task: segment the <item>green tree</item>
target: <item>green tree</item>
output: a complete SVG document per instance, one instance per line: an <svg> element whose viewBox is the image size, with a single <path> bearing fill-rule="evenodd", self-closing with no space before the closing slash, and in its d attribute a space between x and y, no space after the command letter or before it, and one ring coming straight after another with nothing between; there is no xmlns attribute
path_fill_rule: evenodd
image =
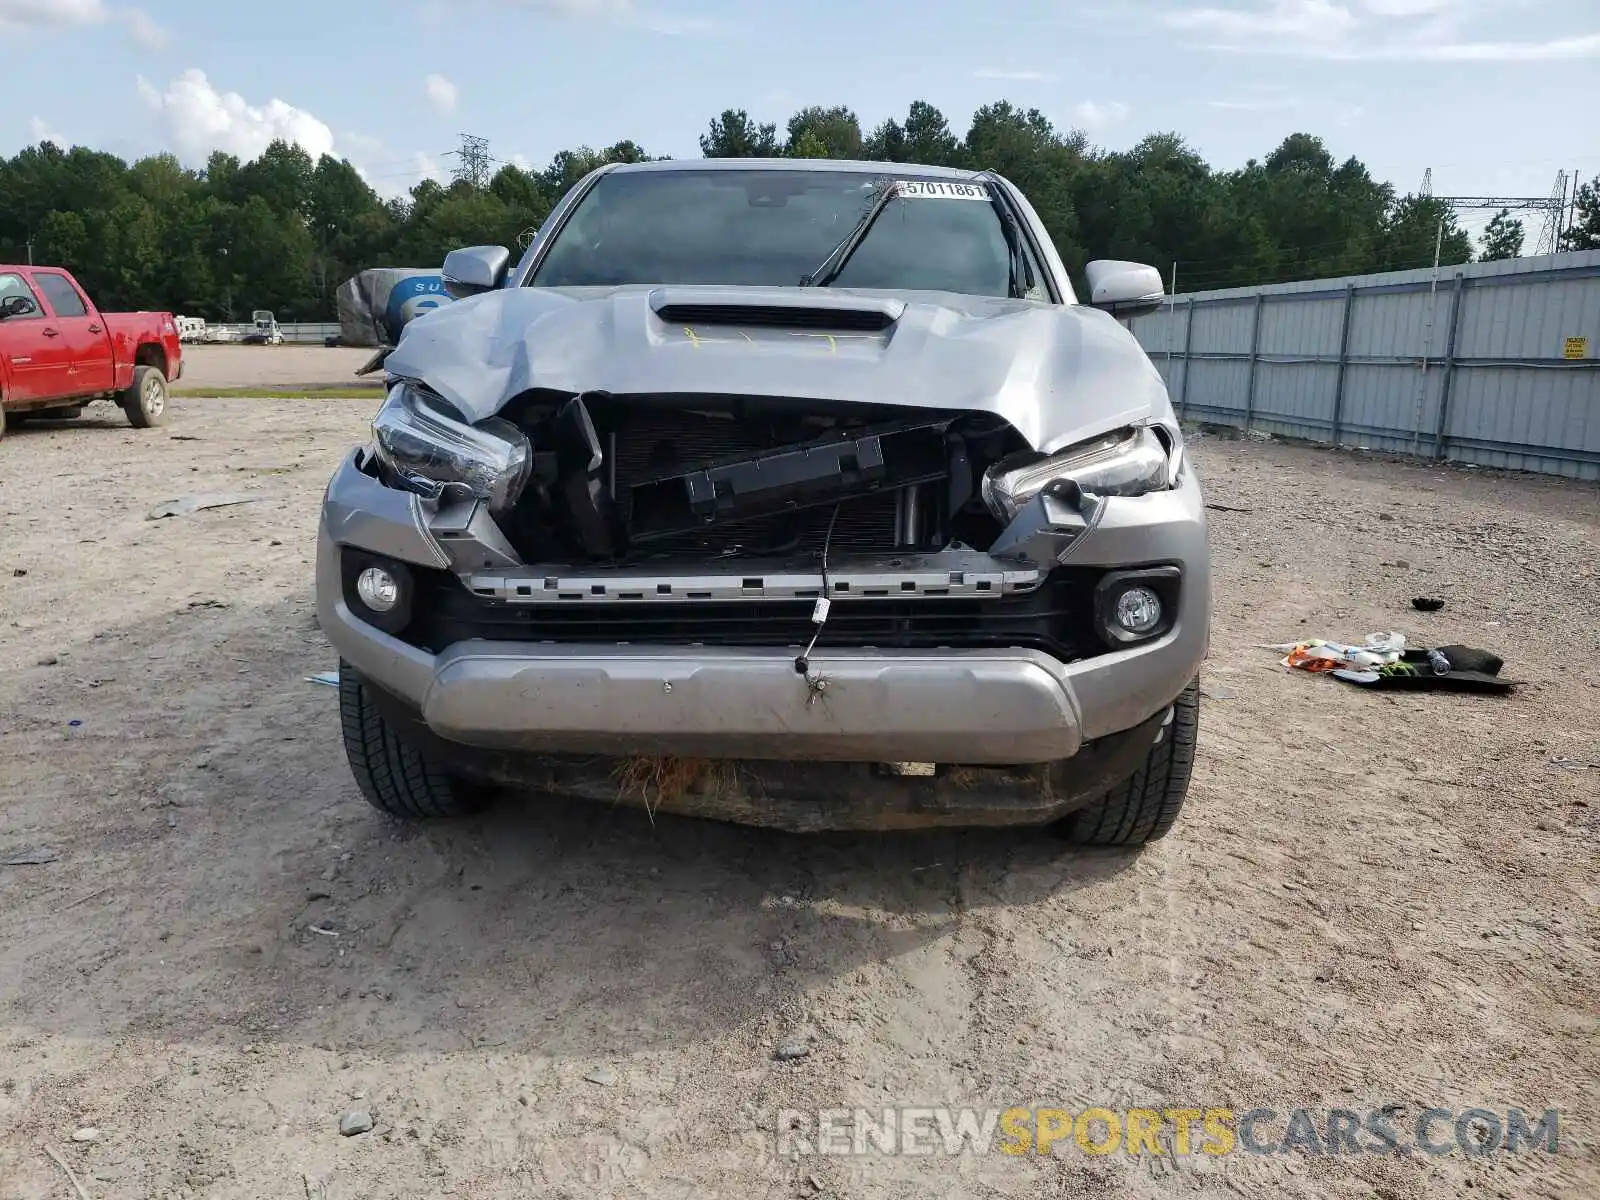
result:
<svg viewBox="0 0 1600 1200"><path fill-rule="evenodd" d="M699 142L704 158L731 158L776 157L779 152L775 124L756 124L745 109L728 109L710 121L708 132L700 137Z"/></svg>
<svg viewBox="0 0 1600 1200"><path fill-rule="evenodd" d="M1524 226L1522 221L1510 217L1509 209L1502 208L1488 223L1481 238L1482 250L1481 259L1486 262L1520 257L1524 241Z"/></svg>
<svg viewBox="0 0 1600 1200"><path fill-rule="evenodd" d="M1577 188L1574 204L1573 225L1565 231L1561 240L1561 249L1569 251L1600 249L1600 188L1592 181Z"/></svg>
<svg viewBox="0 0 1600 1200"><path fill-rule="evenodd" d="M984 106L976 111L957 159L962 165L994 170L1020 188L1035 209L1061 254L1069 262L1082 259L1078 217L1072 192L1073 177L1081 164L1077 143L1065 141L1039 109L1021 110L1004 101Z"/></svg>
<svg viewBox="0 0 1600 1200"><path fill-rule="evenodd" d="M230 182L228 197L241 206L252 198L261 198L276 212L284 214L296 213L308 218L315 166L309 154L299 146L280 140L271 143L259 158L241 166Z"/></svg>
<svg viewBox="0 0 1600 1200"><path fill-rule="evenodd" d="M827 107L813 106L797 111L788 122L787 153L789 157L847 159L860 159L863 155L864 138L856 114L846 106ZM820 147L821 153L813 152Z"/></svg>
<svg viewBox="0 0 1600 1200"><path fill-rule="evenodd" d="M1472 243L1469 235L1459 227L1455 213L1445 202L1434 198L1408 195L1395 204L1384 223L1376 250L1377 270L1401 270L1432 266L1437 248L1440 265L1454 265L1470 262L1472 258Z"/></svg>
<svg viewBox="0 0 1600 1200"><path fill-rule="evenodd" d="M939 109L924 101L918 100L911 103L903 128L905 161L928 165L957 165L960 155L960 142L950 129L947 119Z"/></svg>
<svg viewBox="0 0 1600 1200"><path fill-rule="evenodd" d="M802 159L831 159L835 156L814 131L808 129L801 132L797 138L792 140L787 149L787 157Z"/></svg>
<svg viewBox="0 0 1600 1200"><path fill-rule="evenodd" d="M518 245L572 186L603 163L648 161L640 144L624 139L602 149L560 150L541 171L502 166L485 188L424 180L403 197L381 200L350 163L327 155L314 162L301 147L278 141L250 162L216 152L196 171L165 154L128 163L109 153L43 142L0 160L0 261L54 262L69 267L107 308L142 306L235 320L254 307L271 307L286 319L327 319L340 281L369 266L434 266L450 248L470 243ZM1396 195L1354 157L1340 164L1316 136L1298 132L1239 170L1215 171L1175 133L1155 133L1125 152L1097 150L1081 131L1060 131L1040 112L1001 101L978 108L962 137L933 105L916 100L901 120L884 120L864 138L856 113L844 106L803 108L789 117L781 143L776 125L757 123L743 109L727 109L709 123L700 148L708 157L860 158L997 170L1023 189L1072 271L1091 257L1123 257L1177 267L1182 291L1423 266L1432 263L1435 240L1444 221L1443 263L1469 262L1474 244L1441 201ZM1563 237L1563 249L1600 248L1600 190L1591 182L1577 193L1575 226ZM1518 252L1521 226L1503 212L1491 224L1484 257Z"/></svg>

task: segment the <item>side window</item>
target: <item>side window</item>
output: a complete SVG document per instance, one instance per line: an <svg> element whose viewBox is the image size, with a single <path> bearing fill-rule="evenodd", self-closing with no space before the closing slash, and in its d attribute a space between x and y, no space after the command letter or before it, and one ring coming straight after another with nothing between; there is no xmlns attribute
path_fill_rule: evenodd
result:
<svg viewBox="0 0 1600 1200"><path fill-rule="evenodd" d="M19 275L11 273L0 273L0 305L4 305L6 301L19 298L28 302L32 310L18 311L15 315L5 319L12 320L43 316L43 310L27 282Z"/></svg>
<svg viewBox="0 0 1600 1200"><path fill-rule="evenodd" d="M35 281L44 293L57 317L64 318L81 317L87 315L87 308L82 298L67 278L59 274L39 272L35 274Z"/></svg>

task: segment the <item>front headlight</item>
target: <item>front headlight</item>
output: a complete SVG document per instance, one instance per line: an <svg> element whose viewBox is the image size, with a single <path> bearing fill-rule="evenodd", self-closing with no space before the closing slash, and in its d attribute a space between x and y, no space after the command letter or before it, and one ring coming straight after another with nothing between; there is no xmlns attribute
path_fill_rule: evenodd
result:
<svg viewBox="0 0 1600 1200"><path fill-rule="evenodd" d="M505 510L517 501L529 477L532 460L531 447L525 435L509 421L493 418L471 425L446 412L442 402L410 383L400 382L394 386L371 424L379 458L407 487L437 500L448 489L459 489L487 503L492 511Z"/></svg>
<svg viewBox="0 0 1600 1200"><path fill-rule="evenodd" d="M991 466L982 479L982 495L989 509L1002 521L1009 522L1036 495L1053 481L1071 480L1085 493L1101 496L1136 496L1174 486L1182 471L1182 446L1174 439L1171 448L1154 426L1139 426L1122 429L1047 456L1032 451L1013 455Z"/></svg>

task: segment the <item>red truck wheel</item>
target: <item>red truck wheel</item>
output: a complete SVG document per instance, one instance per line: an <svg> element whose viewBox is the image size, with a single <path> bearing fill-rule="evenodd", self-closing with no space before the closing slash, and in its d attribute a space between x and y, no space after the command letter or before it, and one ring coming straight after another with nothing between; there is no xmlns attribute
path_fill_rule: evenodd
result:
<svg viewBox="0 0 1600 1200"><path fill-rule="evenodd" d="M147 428L164 424L168 394L166 378L159 368L151 366L139 366L135 368L132 385L121 395L120 402L134 428Z"/></svg>

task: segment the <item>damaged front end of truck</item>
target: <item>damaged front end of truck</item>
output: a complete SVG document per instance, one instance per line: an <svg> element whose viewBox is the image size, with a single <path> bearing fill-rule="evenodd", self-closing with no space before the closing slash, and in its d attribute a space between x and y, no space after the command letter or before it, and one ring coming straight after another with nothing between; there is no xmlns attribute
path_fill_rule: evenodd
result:
<svg viewBox="0 0 1600 1200"><path fill-rule="evenodd" d="M805 353L804 378L831 338L853 337L858 358L905 335L906 307L830 296L823 305L680 304L657 292L612 302L610 319L622 324L627 303L646 306L661 391L611 359L592 388L579 385L580 373L477 347L479 361L500 362L498 402L402 342L371 445L353 455L329 485L322 560L341 612L383 632L386 662L373 662L370 643L335 643L365 678L393 682L388 717L437 758L477 778L741 821L800 828L1046 822L1135 770L1165 719L1156 702L1102 739L1063 687L1051 702L1002 655L1030 654L1054 671L1171 636L1188 579L1157 542L1138 562L1077 560L1120 499L1174 491L1186 467L1171 415L1099 405L1084 437L1067 437L1000 403L898 402L882 368L871 385L783 387L784 368ZM871 656L884 652L927 652L929 691L902 721ZM1115 617L1124 592L1153 597L1148 623L1131 633ZM619 656L650 654L650 688L618 685ZM449 345L445 320L468 318L469 300L407 331ZM374 567L392 581L396 603L375 607L360 581ZM729 713L711 697L747 687L754 712ZM719 390L754 366L769 371L760 389ZM537 677L524 668L528 646L541 647ZM707 387L684 387L691 362ZM789 683L770 678L780 655ZM571 703L587 687L596 708Z"/></svg>

